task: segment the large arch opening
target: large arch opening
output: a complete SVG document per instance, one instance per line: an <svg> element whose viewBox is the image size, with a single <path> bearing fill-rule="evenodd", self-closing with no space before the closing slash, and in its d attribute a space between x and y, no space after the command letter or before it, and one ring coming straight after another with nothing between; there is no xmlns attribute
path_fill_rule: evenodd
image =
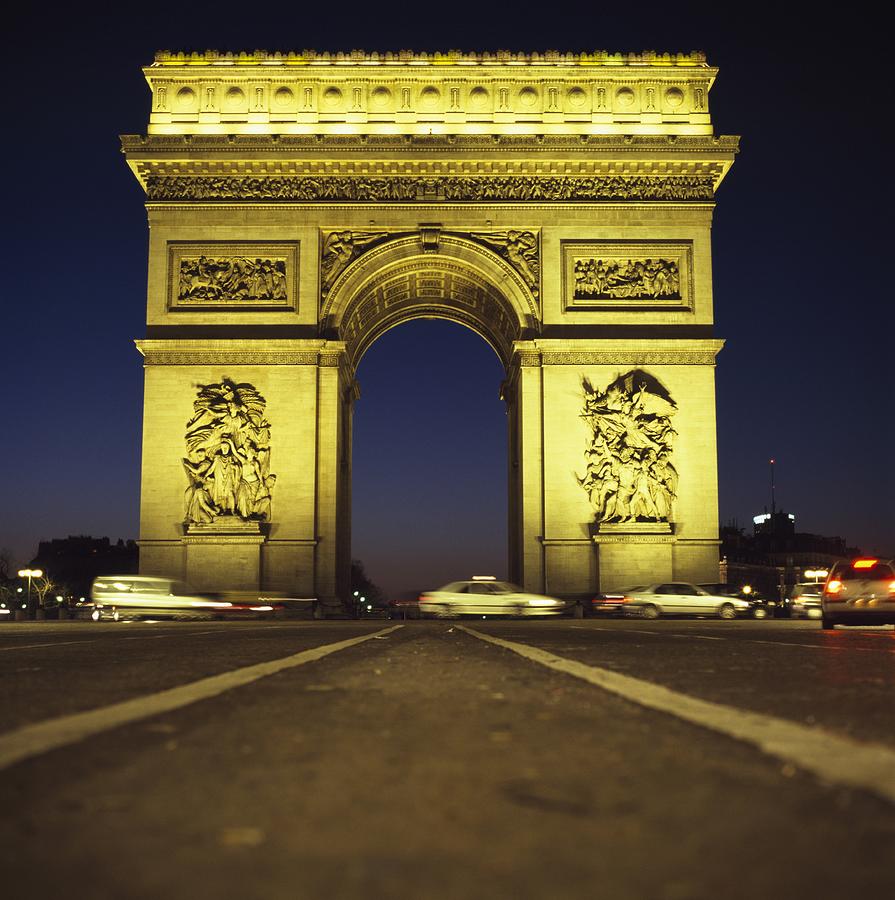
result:
<svg viewBox="0 0 895 900"><path fill-rule="evenodd" d="M352 555L364 563L366 573L393 600L413 598L422 590L475 574L507 575L507 421L499 389L505 370L500 360L480 336L446 318L405 320L380 335L365 354L357 372L361 395L354 406L352 495Z"/></svg>
<svg viewBox="0 0 895 900"><path fill-rule="evenodd" d="M514 423L512 394L505 405L501 397L517 344L536 335L537 300L519 267L470 235L425 231L383 238L326 279L321 320L322 335L343 345L348 369L355 376L360 390L347 436L349 486L343 473L340 500L344 523L351 522L351 556L364 562L368 575L390 595L405 595L474 574L514 575L516 544L509 540L510 520L519 512L512 496L519 492L518 478L508 486L508 458L512 456ZM347 255L367 238L342 231L337 240ZM377 480L385 486L375 498L368 495L366 486ZM370 460L375 460L376 474L364 475ZM382 516L388 511L390 526L383 527ZM375 426L391 421L381 432Z"/></svg>

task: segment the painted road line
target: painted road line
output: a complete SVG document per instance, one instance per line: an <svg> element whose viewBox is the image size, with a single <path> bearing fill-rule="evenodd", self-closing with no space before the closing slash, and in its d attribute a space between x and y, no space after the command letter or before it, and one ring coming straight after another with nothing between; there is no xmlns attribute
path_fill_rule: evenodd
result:
<svg viewBox="0 0 895 900"><path fill-rule="evenodd" d="M868 647L821 645L808 644L791 642L762 640L758 639L744 639L744 642L763 644L777 646L781 646L796 647L806 649L814 649L838 652L864 652L887 653L895 653L895 649Z"/></svg>
<svg viewBox="0 0 895 900"><path fill-rule="evenodd" d="M347 648L387 634L404 626L396 625L384 630L303 651L293 655L241 668L206 678L178 687L89 711L56 718L23 727L0 736L0 771L18 762L85 739L102 732L152 716L178 709L218 695L281 671L312 662Z"/></svg>
<svg viewBox="0 0 895 900"><path fill-rule="evenodd" d="M0 652L6 652L16 650L20 650L47 647L54 647L66 645L95 643L95 640L79 640L77 641L66 641L26 645L0 648Z"/></svg>
<svg viewBox="0 0 895 900"><path fill-rule="evenodd" d="M828 783L862 789L895 803L895 751L881 744L860 742L813 727L802 726L782 719L703 700L636 678L564 658L532 646L499 638L459 625L460 629L477 638L504 648L549 668L576 677L640 705L665 713L755 746L762 751L815 774Z"/></svg>
<svg viewBox="0 0 895 900"><path fill-rule="evenodd" d="M596 626L568 626L573 629L588 631L599 631L615 633L621 633L648 634L658 636L668 636L680 638L689 638L707 640L724 641L729 639L723 637L676 633L670 632L649 632L630 629L619 629Z"/></svg>

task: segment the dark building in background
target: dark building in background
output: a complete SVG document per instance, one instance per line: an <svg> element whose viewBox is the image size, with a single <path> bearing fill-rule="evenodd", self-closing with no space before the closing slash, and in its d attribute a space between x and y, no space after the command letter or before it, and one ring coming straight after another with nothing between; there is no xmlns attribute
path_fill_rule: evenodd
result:
<svg viewBox="0 0 895 900"><path fill-rule="evenodd" d="M734 522L721 527L721 579L732 585L749 584L768 598L781 600L789 597L793 585L805 581L805 570L826 569L838 560L862 555L860 548L850 547L842 537L829 537L796 531L795 515L774 509L753 518L753 534L748 534Z"/></svg>
<svg viewBox="0 0 895 900"><path fill-rule="evenodd" d="M108 537L96 538L89 536L70 536L64 539L55 539L40 542L38 552L29 565L43 570L58 586L57 590L74 597L87 597L93 579L102 574L129 574L138 572L139 553L136 541L119 539L113 545Z"/></svg>

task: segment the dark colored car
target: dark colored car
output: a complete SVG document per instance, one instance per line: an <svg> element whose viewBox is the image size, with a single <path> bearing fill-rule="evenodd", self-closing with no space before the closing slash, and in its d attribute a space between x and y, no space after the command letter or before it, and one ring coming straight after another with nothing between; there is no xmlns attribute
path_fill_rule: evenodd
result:
<svg viewBox="0 0 895 900"><path fill-rule="evenodd" d="M822 629L831 629L836 625L872 625L895 624L895 561L872 558L860 558L849 561L834 563L822 592Z"/></svg>
<svg viewBox="0 0 895 900"><path fill-rule="evenodd" d="M629 602L629 598L622 592L603 592L593 596L589 603L584 604L584 616L615 616L620 617L624 616L625 604Z"/></svg>

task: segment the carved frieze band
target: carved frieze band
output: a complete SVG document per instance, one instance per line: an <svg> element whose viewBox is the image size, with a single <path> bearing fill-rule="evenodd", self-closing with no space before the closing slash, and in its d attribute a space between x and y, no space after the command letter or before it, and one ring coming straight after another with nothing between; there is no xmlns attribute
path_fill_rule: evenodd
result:
<svg viewBox="0 0 895 900"><path fill-rule="evenodd" d="M317 365L320 359L316 352L291 351L267 351L263 350L227 351L153 350L144 353L146 365Z"/></svg>
<svg viewBox="0 0 895 900"><path fill-rule="evenodd" d="M247 341L241 340L219 340L213 341L150 339L136 342L137 348L144 357L146 365L226 366L237 365L327 365L323 360L335 356L344 358L344 345L339 342L272 340Z"/></svg>
<svg viewBox="0 0 895 900"><path fill-rule="evenodd" d="M226 176L181 176L151 175L146 181L148 199L160 201L259 200L314 202L347 201L363 202L500 201L540 202L669 200L674 201L703 201L712 200L714 179L710 176L694 175L660 177L640 176L592 176L578 177L531 175L483 176L285 176L254 177Z"/></svg>
<svg viewBox="0 0 895 900"><path fill-rule="evenodd" d="M714 365L717 350L685 351L676 351L639 353L635 352L611 351L526 351L518 352L515 358L520 366L563 365Z"/></svg>

